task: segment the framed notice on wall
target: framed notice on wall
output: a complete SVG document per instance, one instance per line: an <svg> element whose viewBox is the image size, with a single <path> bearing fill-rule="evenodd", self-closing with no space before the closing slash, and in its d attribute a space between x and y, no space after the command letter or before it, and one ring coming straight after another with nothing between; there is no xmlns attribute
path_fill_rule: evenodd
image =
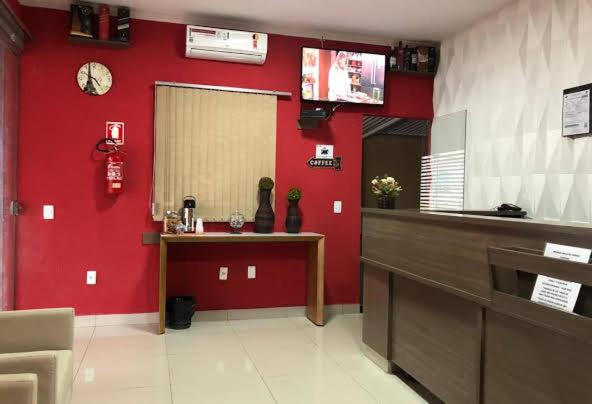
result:
<svg viewBox="0 0 592 404"><path fill-rule="evenodd" d="M590 123L592 119L592 111L590 102L590 98L592 89L592 84L589 84L581 86L563 90L563 105L562 128L562 136L569 136L586 135L591 133L590 127Z"/></svg>

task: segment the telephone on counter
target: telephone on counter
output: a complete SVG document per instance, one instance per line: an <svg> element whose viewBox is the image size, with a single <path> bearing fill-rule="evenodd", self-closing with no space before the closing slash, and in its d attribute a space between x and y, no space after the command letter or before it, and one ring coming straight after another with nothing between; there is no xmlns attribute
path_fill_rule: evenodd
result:
<svg viewBox="0 0 592 404"><path fill-rule="evenodd" d="M503 204L497 207L497 211L503 212L510 211L522 211L522 208L516 205L507 203L503 203Z"/></svg>

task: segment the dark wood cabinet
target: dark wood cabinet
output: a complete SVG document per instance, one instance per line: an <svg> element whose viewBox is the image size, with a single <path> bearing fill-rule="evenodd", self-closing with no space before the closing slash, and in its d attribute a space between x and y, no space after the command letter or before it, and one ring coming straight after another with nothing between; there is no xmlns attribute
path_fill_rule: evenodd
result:
<svg viewBox="0 0 592 404"><path fill-rule="evenodd" d="M364 317L367 321L363 322L362 334L364 343L384 359L390 362L391 356L390 346L391 342L389 337L390 333L391 316L392 274L386 271L381 270L371 265L364 265L364 284L363 288L364 300Z"/></svg>
<svg viewBox="0 0 592 404"><path fill-rule="evenodd" d="M482 324L482 310L478 304L400 276L395 276L395 284L393 306L392 360L401 368L406 371L446 403L462 403L471 404L478 403L479 395L480 359Z"/></svg>
<svg viewBox="0 0 592 404"><path fill-rule="evenodd" d="M592 374L587 368L592 357L592 266L543 257L541 252L547 242L588 248L592 247L592 229L587 226L521 219L508 219L400 210L363 209L362 262L371 270L365 281L369 283L364 289L365 309L364 324L365 340L374 345L375 351L412 376L439 398L448 404L522 404L527 403L564 404L592 402ZM532 285L539 274L583 284L575 313L567 313L531 302ZM385 325L383 318L386 311L391 313L389 325ZM390 349L383 349L384 333L390 342ZM390 286L383 285L390 278ZM387 290L391 299L384 295Z"/></svg>

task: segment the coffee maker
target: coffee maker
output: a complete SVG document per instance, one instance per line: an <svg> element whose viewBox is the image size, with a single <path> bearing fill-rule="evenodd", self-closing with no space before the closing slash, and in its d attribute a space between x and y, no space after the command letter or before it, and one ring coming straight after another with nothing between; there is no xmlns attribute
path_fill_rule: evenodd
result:
<svg viewBox="0 0 592 404"><path fill-rule="evenodd" d="M197 207L197 202L195 197L191 196L186 196L183 200L183 223L185 227L185 232L192 233L196 231L196 224L195 211Z"/></svg>

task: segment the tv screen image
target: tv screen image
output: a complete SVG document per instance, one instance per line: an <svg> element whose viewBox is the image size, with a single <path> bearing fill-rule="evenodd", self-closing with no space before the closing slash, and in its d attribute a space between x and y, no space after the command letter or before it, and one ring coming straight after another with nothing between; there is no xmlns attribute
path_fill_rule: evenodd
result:
<svg viewBox="0 0 592 404"><path fill-rule="evenodd" d="M305 100L344 103L384 105L384 90L386 55L303 47L302 52L301 98Z"/></svg>

